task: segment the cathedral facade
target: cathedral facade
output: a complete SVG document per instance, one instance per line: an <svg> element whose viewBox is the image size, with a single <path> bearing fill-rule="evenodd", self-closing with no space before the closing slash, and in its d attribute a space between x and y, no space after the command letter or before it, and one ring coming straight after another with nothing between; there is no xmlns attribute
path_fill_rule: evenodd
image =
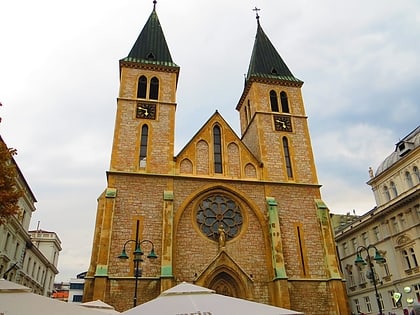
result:
<svg viewBox="0 0 420 315"><path fill-rule="evenodd" d="M101 299L121 311L133 307L133 293L137 288L136 303L141 304L156 297L163 291L183 281L214 289L218 293L300 311L306 314L348 314L346 295L336 253L328 209L321 198L301 89L303 82L295 78L264 32L257 16L257 31L244 89L236 107L239 114L241 134L240 138L217 111L208 120L192 137L176 156L174 146L177 83L180 68L173 62L155 7L127 57L120 60L120 83L110 168L107 172L107 187L99 197L91 260L85 282L84 301ZM139 245L145 254L136 280L136 265L133 255ZM148 260L146 256L153 248L152 259ZM123 248L129 259L120 254Z"/></svg>

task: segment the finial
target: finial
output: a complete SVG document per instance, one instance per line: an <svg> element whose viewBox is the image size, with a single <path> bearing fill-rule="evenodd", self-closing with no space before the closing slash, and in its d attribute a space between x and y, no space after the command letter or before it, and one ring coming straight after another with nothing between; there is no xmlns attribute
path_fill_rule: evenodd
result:
<svg viewBox="0 0 420 315"><path fill-rule="evenodd" d="M256 12L256 16L257 22L259 25L259 21L260 15L259 17L258 11L262 10L256 7L252 10Z"/></svg>
<svg viewBox="0 0 420 315"><path fill-rule="evenodd" d="M155 0L153 2L153 9L155 10L156 9L156 5L157 1Z"/></svg>

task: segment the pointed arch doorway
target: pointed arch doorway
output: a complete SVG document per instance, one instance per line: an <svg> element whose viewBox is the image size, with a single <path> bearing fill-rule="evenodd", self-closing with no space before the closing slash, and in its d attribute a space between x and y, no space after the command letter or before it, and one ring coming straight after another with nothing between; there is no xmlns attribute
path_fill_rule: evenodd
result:
<svg viewBox="0 0 420 315"><path fill-rule="evenodd" d="M209 288L213 290L218 294L219 294L232 297L240 298L242 297L240 293L240 288L236 280L231 276L225 272L221 272L215 276L210 282L209 284Z"/></svg>
<svg viewBox="0 0 420 315"><path fill-rule="evenodd" d="M194 283L201 286L214 290L217 294L244 299L253 299L252 278L244 272L244 271L225 251L221 251L215 258L203 271L196 279Z"/></svg>

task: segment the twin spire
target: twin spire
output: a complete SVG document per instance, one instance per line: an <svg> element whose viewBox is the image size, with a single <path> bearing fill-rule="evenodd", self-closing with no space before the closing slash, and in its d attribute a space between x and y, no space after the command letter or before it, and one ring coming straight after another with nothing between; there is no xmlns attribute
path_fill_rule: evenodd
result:
<svg viewBox="0 0 420 315"><path fill-rule="evenodd" d="M179 68L173 61L159 20L156 11L156 0L153 0L153 10L130 52L127 57L122 59L121 61L172 67ZM247 75L247 81L253 77L269 79L276 79L284 81L291 81L297 83L302 83L299 79L295 78L269 39L264 32L260 24L259 8L256 7L252 10L256 12L257 26L257 31Z"/></svg>

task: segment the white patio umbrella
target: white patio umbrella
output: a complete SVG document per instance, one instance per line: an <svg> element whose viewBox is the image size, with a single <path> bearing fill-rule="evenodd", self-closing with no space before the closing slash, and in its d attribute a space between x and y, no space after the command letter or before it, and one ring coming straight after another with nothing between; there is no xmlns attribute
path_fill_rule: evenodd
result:
<svg viewBox="0 0 420 315"><path fill-rule="evenodd" d="M152 315L156 314L163 315L186 314L211 315L230 315L234 314L249 315L295 315L303 313L268 305L217 294L212 290L184 282L163 292L156 298L152 300L122 313L124 315Z"/></svg>
<svg viewBox="0 0 420 315"><path fill-rule="evenodd" d="M72 315L104 315L104 313L99 311L83 307L79 305L56 300L43 296L31 293L31 289L21 285L2 279L0 279L0 314L9 315L42 315L49 314Z"/></svg>
<svg viewBox="0 0 420 315"><path fill-rule="evenodd" d="M110 315L116 314L120 314L120 312L116 311L113 306L110 305L100 300L96 300L96 301L85 302L85 303L80 304L81 306L97 310Z"/></svg>

